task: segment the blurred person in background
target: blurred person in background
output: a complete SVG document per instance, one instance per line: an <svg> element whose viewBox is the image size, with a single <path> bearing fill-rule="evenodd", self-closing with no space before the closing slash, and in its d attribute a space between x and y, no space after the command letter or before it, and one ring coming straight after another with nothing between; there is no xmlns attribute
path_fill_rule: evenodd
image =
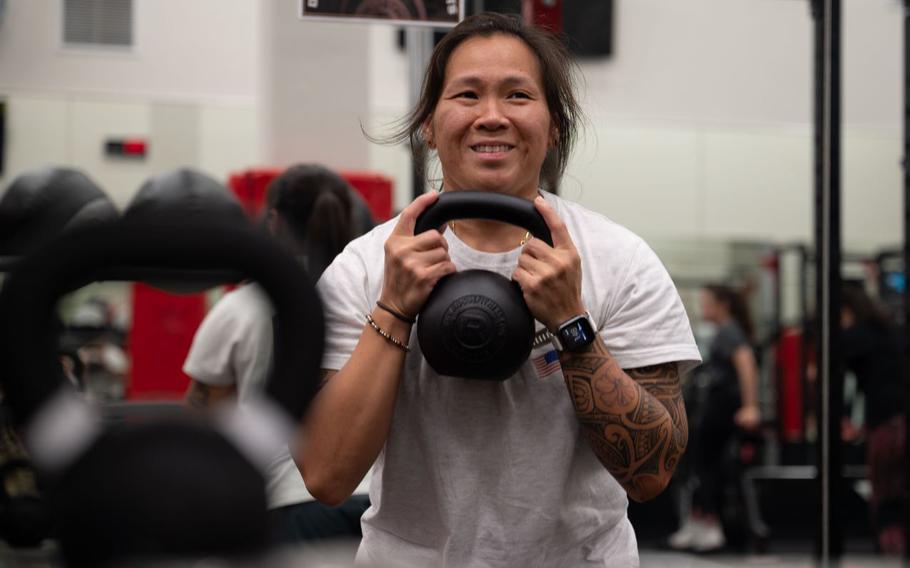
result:
<svg viewBox="0 0 910 568"><path fill-rule="evenodd" d="M901 381L903 377L901 339L896 326L886 312L867 295L860 285L845 285L842 291L841 332L841 346L846 368L855 374L859 389L863 392L868 473L872 488L870 511L880 550L887 554L902 554L906 547L906 535L901 523L908 497L905 481L908 475L905 450L906 446L905 411L902 407L903 395ZM855 430L851 424L845 424L844 430Z"/></svg>
<svg viewBox="0 0 910 568"><path fill-rule="evenodd" d="M669 545L675 549L690 549L697 552L710 552L722 549L727 544L720 520L726 482L724 462L729 454L728 449L739 431L756 431L760 425L761 419L758 403L758 369L753 348L754 327L745 297L732 287L724 285L708 285L701 292L702 318L717 328L702 370L708 378L698 418L694 417L690 447L691 464L697 485L692 497L692 507L679 530L669 537Z"/></svg>
<svg viewBox="0 0 910 568"><path fill-rule="evenodd" d="M185 396L188 406L206 410L226 401L243 403L254 392L262 388L269 372L273 354L273 310L265 294L256 283L246 283L222 297L207 315L196 334L183 370L192 379ZM268 188L264 224L269 234L293 249L315 281L325 268L353 237L359 235L364 227L362 210L354 206L356 196L346 180L323 166L304 164L291 167L272 181ZM334 538L360 538L360 515L370 504L364 490L337 507L328 507L314 500L307 490L296 466L288 453L284 452L273 461L268 471L267 486L275 539L280 545Z"/></svg>

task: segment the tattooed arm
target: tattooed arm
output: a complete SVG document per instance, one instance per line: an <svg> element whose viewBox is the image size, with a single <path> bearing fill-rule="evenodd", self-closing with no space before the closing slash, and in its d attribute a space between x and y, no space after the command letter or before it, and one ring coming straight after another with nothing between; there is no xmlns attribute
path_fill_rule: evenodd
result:
<svg viewBox="0 0 910 568"><path fill-rule="evenodd" d="M576 353L562 352L560 362L582 431L600 461L625 489L633 500L641 502L657 496L667 485L686 447L688 439L688 425L680 388L677 363L669 363L623 371L598 336L587 351Z"/></svg>
<svg viewBox="0 0 910 568"><path fill-rule="evenodd" d="M224 386L213 386L191 379L190 384L184 396L184 404L189 407L198 410L204 410L212 408L223 401L232 398L236 392L236 385Z"/></svg>
<svg viewBox="0 0 910 568"><path fill-rule="evenodd" d="M573 353L562 352L560 362L582 431L601 462L637 502L655 497L666 487L687 444L688 426L680 389L677 364L671 363L626 371L621 368L598 336L586 351ZM521 287L523 296L534 316L552 332L570 318L586 312L581 293L581 260L565 224L550 205L538 196L534 204L551 230L553 247L534 237L523 247L513 278Z"/></svg>

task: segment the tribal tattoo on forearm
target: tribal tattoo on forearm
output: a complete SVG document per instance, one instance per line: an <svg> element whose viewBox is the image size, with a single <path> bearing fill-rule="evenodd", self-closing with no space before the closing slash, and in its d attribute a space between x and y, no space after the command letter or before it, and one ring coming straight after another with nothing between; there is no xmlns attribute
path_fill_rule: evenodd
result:
<svg viewBox="0 0 910 568"><path fill-rule="evenodd" d="M635 500L646 500L655 496L666 486L687 446L688 438L688 424L680 387L677 363L670 363L624 371L598 338L588 351L580 353L562 352L561 365L583 433L600 461Z"/></svg>
<svg viewBox="0 0 910 568"><path fill-rule="evenodd" d="M205 384L193 381L185 398L186 404L192 408L199 410L203 410L210 407L211 390L209 386Z"/></svg>

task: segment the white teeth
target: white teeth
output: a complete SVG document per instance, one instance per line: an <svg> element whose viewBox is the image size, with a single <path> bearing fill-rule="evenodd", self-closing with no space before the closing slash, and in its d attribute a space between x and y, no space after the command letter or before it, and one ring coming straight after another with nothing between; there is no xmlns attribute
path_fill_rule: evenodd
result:
<svg viewBox="0 0 910 568"><path fill-rule="evenodd" d="M511 146L505 145L479 145L471 147L477 152L484 153L488 153L505 152L509 150Z"/></svg>

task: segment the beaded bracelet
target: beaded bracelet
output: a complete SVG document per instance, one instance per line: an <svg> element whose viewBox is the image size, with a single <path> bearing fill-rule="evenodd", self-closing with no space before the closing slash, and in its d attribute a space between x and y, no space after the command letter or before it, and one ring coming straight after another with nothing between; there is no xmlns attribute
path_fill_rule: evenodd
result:
<svg viewBox="0 0 910 568"><path fill-rule="evenodd" d="M393 309L387 305L380 301L377 301L376 304L379 308L389 313L404 323L413 324L417 321L415 318L409 317Z"/></svg>
<svg viewBox="0 0 910 568"><path fill-rule="evenodd" d="M409 352L410 351L409 347L394 337L389 333L381 328L374 320L370 314L365 315L367 322L378 334L397 347L405 352Z"/></svg>

